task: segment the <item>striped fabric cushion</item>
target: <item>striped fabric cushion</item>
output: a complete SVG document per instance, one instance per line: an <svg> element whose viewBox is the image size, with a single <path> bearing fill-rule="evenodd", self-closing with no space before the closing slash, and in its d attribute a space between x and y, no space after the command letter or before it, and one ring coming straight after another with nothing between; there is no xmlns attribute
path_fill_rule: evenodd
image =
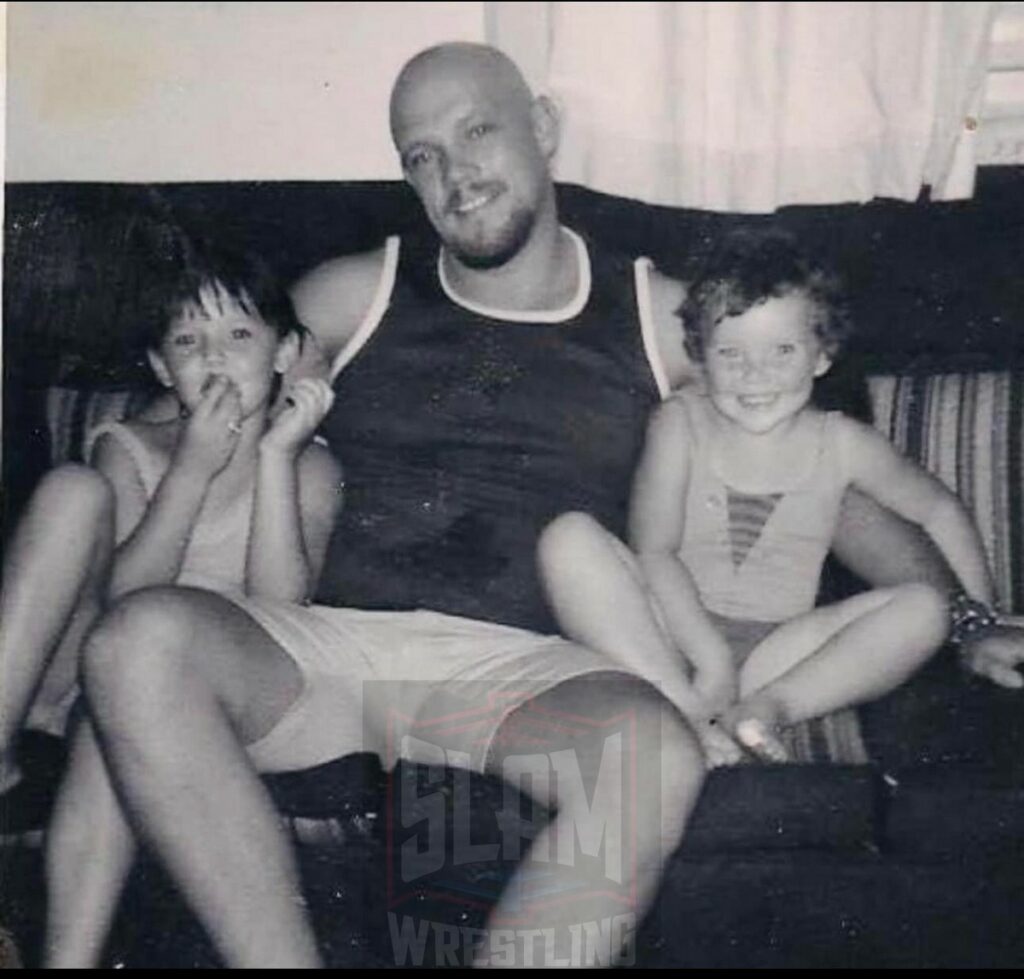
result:
<svg viewBox="0 0 1024 979"><path fill-rule="evenodd" d="M50 440L50 456L54 466L66 462L87 462L91 444L91 432L102 423L121 420L138 412L151 400L151 395L138 391L105 391L53 386L46 391L46 415Z"/></svg>
<svg viewBox="0 0 1024 979"><path fill-rule="evenodd" d="M995 579L999 604L1005 612L1024 613L1024 371L878 376L868 379L876 426L904 452L934 473L961 498L974 518L984 542Z"/></svg>

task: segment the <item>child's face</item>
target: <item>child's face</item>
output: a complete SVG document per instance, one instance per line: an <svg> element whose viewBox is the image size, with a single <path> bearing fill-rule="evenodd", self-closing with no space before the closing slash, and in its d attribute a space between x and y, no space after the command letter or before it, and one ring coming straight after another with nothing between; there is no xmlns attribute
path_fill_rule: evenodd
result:
<svg viewBox="0 0 1024 979"><path fill-rule="evenodd" d="M831 363L811 325L811 306L804 295L794 294L768 300L738 315L725 318L715 326L706 344L705 369L710 397L718 412L749 433L766 434L794 417L807 405L811 396L814 379L827 371Z"/></svg>
<svg viewBox="0 0 1024 979"><path fill-rule="evenodd" d="M184 307L171 321L158 349L149 356L154 368L162 382L174 388L184 406L191 411L200 403L213 379L218 376L226 377L237 391L241 404L242 416L246 417L266 406L269 402L275 371L284 371L288 365L291 343L288 338L280 340L275 330L254 313L250 313L224 292L205 288L200 294L200 304Z"/></svg>

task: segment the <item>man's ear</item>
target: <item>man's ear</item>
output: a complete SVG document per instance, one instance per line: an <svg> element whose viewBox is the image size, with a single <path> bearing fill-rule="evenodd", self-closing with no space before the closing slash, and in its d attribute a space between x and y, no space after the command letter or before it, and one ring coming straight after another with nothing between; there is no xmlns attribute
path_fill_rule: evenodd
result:
<svg viewBox="0 0 1024 979"><path fill-rule="evenodd" d="M147 351L147 357L150 365L159 382L166 388L174 388L174 381L166 363L160 354L151 349Z"/></svg>
<svg viewBox="0 0 1024 979"><path fill-rule="evenodd" d="M294 366L300 355L300 339L298 333L292 331L279 340L274 360L274 369L276 373L285 374Z"/></svg>
<svg viewBox="0 0 1024 979"><path fill-rule="evenodd" d="M824 351L820 351L818 355L817 362L815 366L814 375L815 378L821 377L829 371L833 362L832 358Z"/></svg>
<svg viewBox="0 0 1024 979"><path fill-rule="evenodd" d="M543 95L535 97L531 106L531 117L534 133L539 147L546 158L551 159L557 150L560 139L560 115L557 107L550 97Z"/></svg>

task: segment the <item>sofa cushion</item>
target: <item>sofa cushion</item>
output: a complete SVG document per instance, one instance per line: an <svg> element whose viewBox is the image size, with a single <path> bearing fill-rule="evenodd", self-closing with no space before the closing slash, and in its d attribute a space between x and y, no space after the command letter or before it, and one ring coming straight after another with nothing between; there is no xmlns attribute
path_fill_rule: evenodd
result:
<svg viewBox="0 0 1024 979"><path fill-rule="evenodd" d="M1000 768L1024 784L1024 704L1019 691L996 686L989 680L967 675L952 648L946 647L910 680L886 696L860 707L861 729L870 757L889 773L905 767L965 765Z"/></svg>
<svg viewBox="0 0 1024 979"><path fill-rule="evenodd" d="M876 814L879 800L880 778L873 767L862 765L744 765L711 771L691 821L682 848L684 854L796 849L873 851L877 843Z"/></svg>
<svg viewBox="0 0 1024 979"><path fill-rule="evenodd" d="M1024 857L1024 781L1020 772L970 765L937 765L897 770L887 777L889 795L885 811L883 844L887 852L952 860L984 854L1014 853ZM1018 738L1017 749L1024 747Z"/></svg>

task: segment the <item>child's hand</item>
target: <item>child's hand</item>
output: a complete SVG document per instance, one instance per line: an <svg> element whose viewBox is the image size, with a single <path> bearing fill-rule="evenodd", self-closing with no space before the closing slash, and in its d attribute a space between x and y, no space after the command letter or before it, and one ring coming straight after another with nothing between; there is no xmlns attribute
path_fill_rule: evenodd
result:
<svg viewBox="0 0 1024 979"><path fill-rule="evenodd" d="M729 663L719 663L711 668L706 666L697 669L693 679L694 690L708 706L709 714L713 717L730 707L737 701L739 694L739 682L737 670Z"/></svg>
<svg viewBox="0 0 1024 979"><path fill-rule="evenodd" d="M297 455L311 437L333 403L334 393L329 384L322 380L307 377L300 380L289 390L285 406L275 417L260 443L261 452L268 450L287 455Z"/></svg>
<svg viewBox="0 0 1024 979"><path fill-rule="evenodd" d="M744 760L744 751L732 736L731 732L723 728L719 720L720 708L712 704L699 694L695 686L688 688L688 695L676 704L689 722L701 745L705 758L705 763L708 769L737 764Z"/></svg>
<svg viewBox="0 0 1024 979"><path fill-rule="evenodd" d="M201 400L189 417L181 435L176 455L177 461L199 477L209 480L219 473L229 462L235 450L241 430L241 404L239 391L232 381L222 375L216 375L206 385Z"/></svg>

